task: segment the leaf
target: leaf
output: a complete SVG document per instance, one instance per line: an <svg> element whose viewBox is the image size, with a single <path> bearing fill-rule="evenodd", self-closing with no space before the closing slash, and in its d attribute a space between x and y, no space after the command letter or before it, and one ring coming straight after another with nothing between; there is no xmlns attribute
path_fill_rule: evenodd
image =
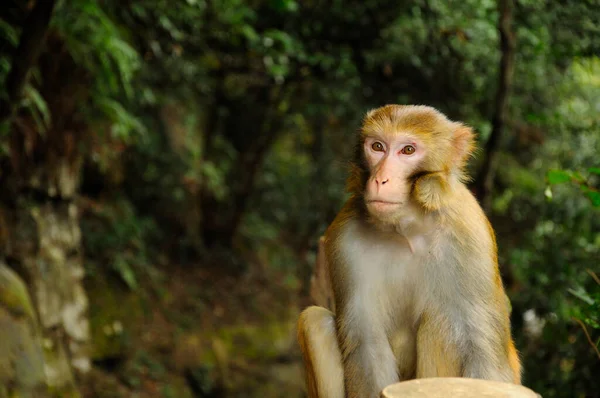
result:
<svg viewBox="0 0 600 398"><path fill-rule="evenodd" d="M585 183L586 179L584 178L582 174L576 171L571 174L571 178L573 181L582 184L580 183Z"/></svg>
<svg viewBox="0 0 600 398"><path fill-rule="evenodd" d="M51 120L51 115L46 102L39 92L34 88L30 84L26 85L24 90L26 99L30 102L31 106L31 113L36 123L38 129L42 132L46 131L50 124Z"/></svg>
<svg viewBox="0 0 600 398"><path fill-rule="evenodd" d="M588 169L588 172L594 174L600 175L600 167L592 167Z"/></svg>
<svg viewBox="0 0 600 398"><path fill-rule="evenodd" d="M97 99L97 105L101 112L107 116L109 120L113 122L112 129L113 136L125 139L131 138L134 134L141 138L146 132L145 127L141 121L125 109L122 104L114 100L105 97Z"/></svg>
<svg viewBox="0 0 600 398"><path fill-rule="evenodd" d="M585 290L582 286L577 286L577 287L573 289L571 288L567 289L569 293L580 299L590 305L593 305L595 301L594 300Z"/></svg>
<svg viewBox="0 0 600 398"><path fill-rule="evenodd" d="M571 173L567 171L561 170L552 170L548 171L547 176L548 181L551 185L563 183L568 182L571 180Z"/></svg>
<svg viewBox="0 0 600 398"><path fill-rule="evenodd" d="M134 272L131 267L127 262L122 256L118 256L115 260L113 266L119 275L131 290L135 291L138 287L137 281Z"/></svg>
<svg viewBox="0 0 600 398"><path fill-rule="evenodd" d="M596 207L600 207L600 192L591 190L585 192L585 196L587 196L591 201L593 206Z"/></svg>
<svg viewBox="0 0 600 398"><path fill-rule="evenodd" d="M13 46L17 47L19 40L19 35L17 30L10 24L3 19L0 19L0 38L1 38L9 43Z"/></svg>
<svg viewBox="0 0 600 398"><path fill-rule="evenodd" d="M299 7L297 2L293 0L272 0L271 2L271 6L277 10L280 11L284 11L293 12L297 11Z"/></svg>

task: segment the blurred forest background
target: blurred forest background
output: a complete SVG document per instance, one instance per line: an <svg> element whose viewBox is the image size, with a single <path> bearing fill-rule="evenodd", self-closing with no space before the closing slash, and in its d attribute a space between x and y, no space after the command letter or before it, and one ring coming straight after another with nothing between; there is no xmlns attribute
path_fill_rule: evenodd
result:
<svg viewBox="0 0 600 398"><path fill-rule="evenodd" d="M516 0L375 0L353 1L329 0L4 0L0 9L0 161L0 396L137 397L304 396L299 352L295 342L295 320L301 308L310 303L308 289L319 238L343 202L347 164L361 118L368 109L390 103L428 104L476 128L481 149L472 163L473 187L497 230L501 271L512 302L513 332L524 363L524 384L546 397L590 397L600 395L600 7L600 1Z"/></svg>

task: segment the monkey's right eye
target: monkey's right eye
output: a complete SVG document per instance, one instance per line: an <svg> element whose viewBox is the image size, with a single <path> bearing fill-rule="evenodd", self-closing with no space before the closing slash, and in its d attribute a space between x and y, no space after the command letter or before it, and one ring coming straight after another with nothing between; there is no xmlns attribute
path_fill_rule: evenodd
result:
<svg viewBox="0 0 600 398"><path fill-rule="evenodd" d="M382 152L384 151L384 147L382 143L377 141L376 140L371 146L372 149L377 152Z"/></svg>

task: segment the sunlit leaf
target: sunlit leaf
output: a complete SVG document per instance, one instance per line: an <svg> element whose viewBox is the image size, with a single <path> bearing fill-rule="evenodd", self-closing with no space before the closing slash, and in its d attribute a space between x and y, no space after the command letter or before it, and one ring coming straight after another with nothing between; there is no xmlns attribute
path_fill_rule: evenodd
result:
<svg viewBox="0 0 600 398"><path fill-rule="evenodd" d="M135 274L133 270L126 260L122 256L118 256L113 264L115 270L131 290L137 290L138 286L137 280Z"/></svg>
<svg viewBox="0 0 600 398"><path fill-rule="evenodd" d="M586 291L582 286L576 286L578 287L566 289L568 292L590 305L594 304L594 300Z"/></svg>
<svg viewBox="0 0 600 398"><path fill-rule="evenodd" d="M552 170L548 171L547 176L548 181L551 185L563 183L571 181L571 173L568 172L563 170Z"/></svg>
<svg viewBox="0 0 600 398"><path fill-rule="evenodd" d="M0 37L5 40L12 45L15 46L18 44L19 35L16 29L3 19L0 19Z"/></svg>
<svg viewBox="0 0 600 398"><path fill-rule="evenodd" d="M35 88L28 84L24 87L25 98L31 101L32 107L32 115L34 119L39 130L44 131L48 128L51 122L51 116L46 102L39 92Z"/></svg>
<svg viewBox="0 0 600 398"><path fill-rule="evenodd" d="M600 192L596 191L588 190L590 191L585 192L585 196L587 196L590 200L592 203L594 207L600 207Z"/></svg>

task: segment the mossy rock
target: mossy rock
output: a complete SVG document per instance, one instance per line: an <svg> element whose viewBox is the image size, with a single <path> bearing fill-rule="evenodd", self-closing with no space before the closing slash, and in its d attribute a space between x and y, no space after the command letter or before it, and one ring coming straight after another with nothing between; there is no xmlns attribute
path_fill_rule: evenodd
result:
<svg viewBox="0 0 600 398"><path fill-rule="evenodd" d="M0 397L39 397L48 396L44 371L44 359L38 327L30 298L25 285L18 275L5 265L0 264L0 342L0 387Z"/></svg>
<svg viewBox="0 0 600 398"><path fill-rule="evenodd" d="M289 345L293 343L293 336L291 333L294 329L295 323L284 320L282 321L271 321L256 325L238 325L221 329L216 332L216 336L224 343L227 352L231 353L249 360L258 360L267 361L276 357L288 350Z"/></svg>
<svg viewBox="0 0 600 398"><path fill-rule="evenodd" d="M28 291L24 283L16 273L5 265L0 263L0 304L3 308L14 316L25 318L35 323L35 315Z"/></svg>

